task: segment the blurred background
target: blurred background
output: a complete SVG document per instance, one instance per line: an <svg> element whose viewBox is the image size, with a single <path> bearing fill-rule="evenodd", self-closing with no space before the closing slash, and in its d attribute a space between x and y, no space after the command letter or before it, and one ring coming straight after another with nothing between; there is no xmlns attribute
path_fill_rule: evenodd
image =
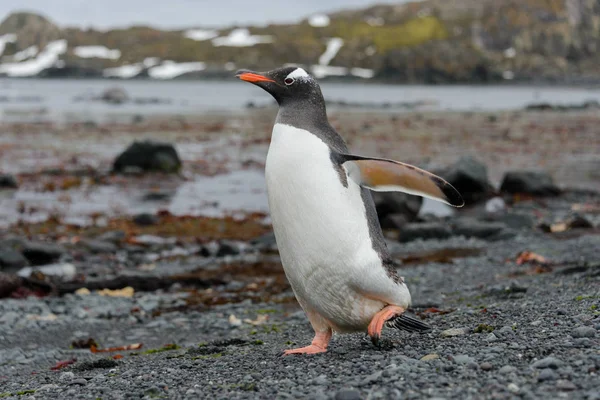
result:
<svg viewBox="0 0 600 400"><path fill-rule="evenodd" d="M0 297L26 298L78 293L60 308L51 300L28 311L45 319L50 312L67 326L93 318L106 344L141 340L158 345L191 337L185 319L216 304L291 303L295 300L282 272L270 223L264 180L264 164L277 107L265 91L234 78L237 68L265 71L291 63L305 68L321 82L331 122L355 154L400 160L437 172L458 188L468 205L460 211L413 196L376 194L379 217L394 254L411 265L480 256L492 240L516 240L503 247L515 250L528 242L518 235L553 235L598 231L600 171L600 0L434 0L412 1L330 0L291 2L265 0L216 2L193 0L149 1L1 0L0 11ZM227 314L206 334L218 334L241 326L253 329L268 319L252 315L249 323ZM6 324L20 323L25 305L5 302L1 306ZM443 240L462 237L458 250ZM417 297L423 288L407 273ZM108 302L103 296L129 299L129 303ZM110 332L116 319L125 325ZM405 250L404 244L417 240L419 244ZM54 361L67 353L47 357Z"/></svg>

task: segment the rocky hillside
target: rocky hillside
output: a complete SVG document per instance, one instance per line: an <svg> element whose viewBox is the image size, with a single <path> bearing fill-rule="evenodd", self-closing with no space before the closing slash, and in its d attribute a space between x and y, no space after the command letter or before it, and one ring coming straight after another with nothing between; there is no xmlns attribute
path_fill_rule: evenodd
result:
<svg viewBox="0 0 600 400"><path fill-rule="evenodd" d="M231 27L217 30L197 29L166 31L141 26L105 31L59 27L41 16L25 13L11 14L0 25L0 75L17 76L79 76L169 79L178 77L223 76L238 68L268 69L287 63L303 64L319 77L348 77L403 82L443 83L448 82L492 82L506 80L528 81L585 82L600 81L600 0L426 0L402 5L379 5L359 10L350 10L324 15L314 15L294 25L271 25L264 27Z"/></svg>

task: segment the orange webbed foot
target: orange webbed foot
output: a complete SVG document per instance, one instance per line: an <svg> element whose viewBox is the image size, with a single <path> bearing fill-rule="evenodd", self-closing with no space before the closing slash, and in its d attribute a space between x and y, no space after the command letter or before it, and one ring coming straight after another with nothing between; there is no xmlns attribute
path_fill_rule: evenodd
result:
<svg viewBox="0 0 600 400"><path fill-rule="evenodd" d="M392 318L405 312L404 308L397 306L388 305L376 314L371 321L368 327L368 333L374 345L378 345L381 332L386 321Z"/></svg>
<svg viewBox="0 0 600 400"><path fill-rule="evenodd" d="M300 354L315 354L322 353L327 351L327 347L331 338L332 334L331 330L324 332L317 332L311 344L311 345L305 347L293 349L285 350L283 355Z"/></svg>

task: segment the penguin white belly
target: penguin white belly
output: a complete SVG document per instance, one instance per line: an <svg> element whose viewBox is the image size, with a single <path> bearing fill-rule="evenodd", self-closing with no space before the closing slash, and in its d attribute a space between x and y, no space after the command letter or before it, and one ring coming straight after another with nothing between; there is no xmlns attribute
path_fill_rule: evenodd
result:
<svg viewBox="0 0 600 400"><path fill-rule="evenodd" d="M396 283L388 276L379 256L372 246L364 204L361 195L361 188L351 179L347 179L347 187L342 184L339 173L331 160L329 147L320 139L308 131L277 123L274 127L265 170L269 204L274 231L286 275L299 301L322 317L337 331L352 331L365 329L374 314L387 304L409 303L411 298L405 285ZM373 292L378 296L367 296Z"/></svg>

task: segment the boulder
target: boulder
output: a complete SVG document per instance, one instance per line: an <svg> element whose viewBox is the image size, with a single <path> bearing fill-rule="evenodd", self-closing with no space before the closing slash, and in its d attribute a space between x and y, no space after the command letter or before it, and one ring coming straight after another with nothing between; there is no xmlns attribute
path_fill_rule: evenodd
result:
<svg viewBox="0 0 600 400"><path fill-rule="evenodd" d="M159 222L159 218L156 215L148 213L140 213L142 214L135 215L133 218L134 223L140 226L148 226L155 225Z"/></svg>
<svg viewBox="0 0 600 400"><path fill-rule="evenodd" d="M9 271L14 271L19 269L28 265L27 259L19 252L7 246L0 244L0 270Z"/></svg>
<svg viewBox="0 0 600 400"><path fill-rule="evenodd" d="M383 228L397 228L407 222L411 222L416 220L423 201L423 197L394 192L372 192L372 194L379 220L382 224Z"/></svg>
<svg viewBox="0 0 600 400"><path fill-rule="evenodd" d="M15 177L11 175L4 174L0 174L0 189L14 189L18 188L18 183Z"/></svg>
<svg viewBox="0 0 600 400"><path fill-rule="evenodd" d="M151 171L169 173L177 172L181 167L181 161L176 150L172 144L150 141L146 141L140 142L136 141L117 157L113 164L113 170L116 172L123 172L131 169L145 171Z"/></svg>
<svg viewBox="0 0 600 400"><path fill-rule="evenodd" d="M410 223L403 226L400 232L398 240L401 242L407 242L419 239L427 240L430 239L445 239L452 236L452 230L445 224L437 222L427 222L425 223Z"/></svg>
<svg viewBox="0 0 600 400"><path fill-rule="evenodd" d="M507 172L503 179L500 190L502 193L515 194L527 194L535 196L554 196L559 195L561 191L554 183L552 178L548 173L532 171L514 171L512 172Z"/></svg>
<svg viewBox="0 0 600 400"><path fill-rule="evenodd" d="M56 261L65 253L65 249L58 245L40 242L27 242L22 250L23 254L32 265L36 266L49 264Z"/></svg>
<svg viewBox="0 0 600 400"><path fill-rule="evenodd" d="M114 87L105 90L101 95L101 99L105 102L112 104L121 104L128 101L129 97L127 93L123 88L118 87Z"/></svg>
<svg viewBox="0 0 600 400"><path fill-rule="evenodd" d="M451 165L444 171L439 172L439 175L457 189L462 196L466 204L471 204L487 198L492 192L492 186L488 179L487 167L482 163L476 159L470 156L465 156L460 158L457 162Z"/></svg>

